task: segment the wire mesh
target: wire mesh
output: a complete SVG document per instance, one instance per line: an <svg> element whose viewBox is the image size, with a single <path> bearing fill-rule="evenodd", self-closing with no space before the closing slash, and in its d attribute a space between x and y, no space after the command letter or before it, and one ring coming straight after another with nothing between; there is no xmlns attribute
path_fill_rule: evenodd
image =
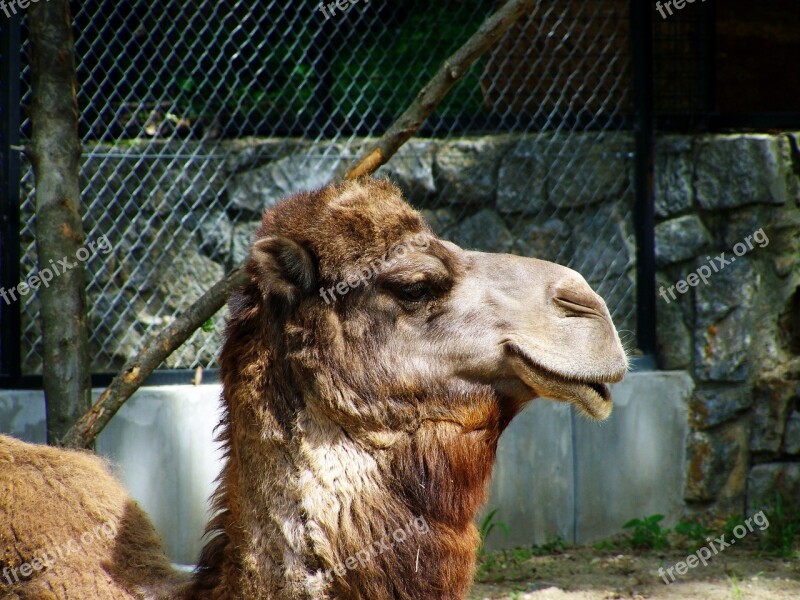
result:
<svg viewBox="0 0 800 600"><path fill-rule="evenodd" d="M356 0L346 12L332 4L261 2L87 2L74 5L81 135L84 146L82 177L86 240L109 242L86 259L90 331L95 373L113 371L138 349L147 333L161 328L243 257L262 210L287 193L324 184L342 162L351 160L401 112L449 54L456 50L496 7L481 0L401 1ZM633 220L633 135L630 129L631 82L628 0L542 0L455 88L415 138L381 172L395 179L440 234L471 248L536 256L578 269L605 298L622 333L635 346L635 258ZM166 361L167 368L214 367L224 315L218 315ZM42 372L37 298L29 294L22 307L22 361L25 374ZM24 170L21 230L22 274L36 272L32 171ZM25 83L23 105L30 104L30 90Z"/></svg>
<svg viewBox="0 0 800 600"><path fill-rule="evenodd" d="M654 109L658 115L673 115L704 116L712 109L713 97L711 69L712 56L710 56L712 35L709 31L709 23L712 19L713 5L692 7L692 10L678 11L662 16L654 9L653 53L654 95Z"/></svg>

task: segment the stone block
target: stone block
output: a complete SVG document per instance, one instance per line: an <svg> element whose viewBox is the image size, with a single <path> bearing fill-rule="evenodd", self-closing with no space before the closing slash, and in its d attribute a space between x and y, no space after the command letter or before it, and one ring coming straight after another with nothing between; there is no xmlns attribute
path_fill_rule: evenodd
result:
<svg viewBox="0 0 800 600"><path fill-rule="evenodd" d="M781 495L784 500L795 501L800 497L800 463L764 463L753 466L750 471L748 479L748 506L751 511L756 511L769 504L774 505L776 494Z"/></svg>
<svg viewBox="0 0 800 600"><path fill-rule="evenodd" d="M497 203L497 210L502 214L539 215L544 211L550 210L546 205L547 201L545 185L547 170L543 153L543 145L538 136L526 136L516 142L501 160L498 176Z"/></svg>
<svg viewBox="0 0 800 600"><path fill-rule="evenodd" d="M766 134L747 134L724 136L708 136L697 141L695 148L697 202L703 209L714 210L754 204L785 204L790 196L793 176L789 143L785 137Z"/></svg>
<svg viewBox="0 0 800 600"><path fill-rule="evenodd" d="M507 144L506 140L494 136L482 138L464 139L445 143L438 148L434 161L434 181L440 203L456 206L494 206L496 200L499 164Z"/></svg>
<svg viewBox="0 0 800 600"><path fill-rule="evenodd" d="M688 467L686 473L686 500L705 502L714 500L721 496L728 498L743 494L745 488L748 462L747 457L747 430L744 422L735 422L711 431L695 431L690 434L687 446Z"/></svg>
<svg viewBox="0 0 800 600"><path fill-rule="evenodd" d="M692 208L694 197L694 170L691 152L691 138L684 136L666 136L657 140L655 144L654 177L655 212L658 217L666 217L682 213Z"/></svg>
<svg viewBox="0 0 800 600"><path fill-rule="evenodd" d="M463 221L453 228L450 240L465 249L473 249L490 252L508 252L512 247L514 240L503 220L497 213L489 209L483 209Z"/></svg>
<svg viewBox="0 0 800 600"><path fill-rule="evenodd" d="M691 403L692 426L699 430L711 428L736 418L744 411L753 405L753 393L751 387L746 384L718 387L696 390Z"/></svg>
<svg viewBox="0 0 800 600"><path fill-rule="evenodd" d="M380 177L385 176L398 185L407 200L414 206L424 206L436 192L433 170L434 157L439 146L438 141L426 139L412 139L399 148L396 154L384 165L376 171L375 176Z"/></svg>
<svg viewBox="0 0 800 600"><path fill-rule="evenodd" d="M657 298L656 316L657 320L656 328L658 351L658 356L660 360L660 368L670 370L686 368L690 366L693 354L691 329L683 305L689 302L687 297L677 294L675 301L666 293L666 289L673 284L663 274L657 276L656 288L665 290L665 295Z"/></svg>
<svg viewBox="0 0 800 600"><path fill-rule="evenodd" d="M800 400L800 381L775 378L764 378L757 381L754 390L754 409L751 439L751 449L755 452L769 452L776 453L780 450L783 439L788 414L794 402Z"/></svg>
<svg viewBox="0 0 800 600"><path fill-rule="evenodd" d="M659 267L678 262L703 254L705 250L711 242L711 236L699 217L695 215L686 215L659 223L655 228L656 262Z"/></svg>
<svg viewBox="0 0 800 600"><path fill-rule="evenodd" d="M555 143L548 148L545 155L546 181L546 198L553 207L564 208L583 206L604 202L615 201L625 196L625 192L630 189L632 179L633 153L633 140L627 135L620 135L591 132L585 134L577 139L573 136L561 144Z"/></svg>
<svg viewBox="0 0 800 600"><path fill-rule="evenodd" d="M756 330L754 312L754 305L761 278L760 273L752 267L747 258L738 258L728 255L725 260L733 261L709 276L707 285L700 281L694 289L696 314L695 319L695 375L703 381L717 381L740 382L745 381L753 368L752 359L753 336ZM706 260L698 260L697 265L708 265Z"/></svg>

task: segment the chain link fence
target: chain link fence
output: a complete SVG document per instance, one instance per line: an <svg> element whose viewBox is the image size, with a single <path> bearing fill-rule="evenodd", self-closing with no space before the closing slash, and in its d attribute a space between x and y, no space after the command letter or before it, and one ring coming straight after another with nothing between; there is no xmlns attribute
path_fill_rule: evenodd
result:
<svg viewBox="0 0 800 600"><path fill-rule="evenodd" d="M469 37L497 5L478 0L406 1L353 0L327 4L263 2L88 2L74 5L83 159L82 178L86 241L97 244L85 261L94 372L113 372L135 353L150 330L159 330L244 257L261 212L287 193L324 184L342 162L352 160L397 117L443 61ZM628 0L542 0L456 87L419 134L380 172L394 179L440 234L470 248L514 253L552 260L576 268L605 298L628 346L634 346L636 325L632 108ZM220 313L167 360L167 368L214 367L224 316ZM36 273L33 178L29 165L24 164L21 211L21 274ZM23 374L42 373L37 296L23 297L21 354ZM23 67L23 107L30 104L29 66ZM28 138L30 123L25 119L21 133Z"/></svg>

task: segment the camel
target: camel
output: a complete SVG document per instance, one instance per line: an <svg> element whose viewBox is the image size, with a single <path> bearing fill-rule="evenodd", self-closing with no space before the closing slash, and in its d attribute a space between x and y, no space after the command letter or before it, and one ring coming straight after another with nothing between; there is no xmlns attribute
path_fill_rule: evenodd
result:
<svg viewBox="0 0 800 600"><path fill-rule="evenodd" d="M461 599L470 587L480 538L473 522L485 496L500 434L527 403L540 396L572 404L593 419L606 419L613 405L607 384L623 379L628 361L604 301L572 269L532 258L468 251L437 237L389 181L368 179L297 194L266 211L246 263L250 281L232 299L220 360L225 414L218 436L226 451L204 549L193 575L173 574L153 527L99 458L84 452L40 447L0 437L0 596L12 598L221 599ZM79 551L32 566L34 560L69 540L79 540ZM95 535L91 545L80 540L105 525L109 535Z"/></svg>

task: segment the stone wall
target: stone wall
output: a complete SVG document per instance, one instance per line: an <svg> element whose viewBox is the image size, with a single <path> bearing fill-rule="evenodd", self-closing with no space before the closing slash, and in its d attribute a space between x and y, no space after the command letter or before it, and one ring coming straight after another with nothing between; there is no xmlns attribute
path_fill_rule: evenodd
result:
<svg viewBox="0 0 800 600"><path fill-rule="evenodd" d="M776 491L794 499L800 498L800 351L800 154L795 134L714 136L669 136L658 139L655 166L656 208L656 247L659 296L657 300L658 340L662 369L688 369L696 385L690 408L691 432L687 440L686 513L718 521L773 501Z"/></svg>
<svg viewBox="0 0 800 600"><path fill-rule="evenodd" d="M359 155L371 140L355 139L349 143L308 141L301 139L247 139L220 143L129 141L122 144L89 146L82 173L88 240L107 235L114 252L92 258L87 264L90 324L96 371L113 371L133 355L150 329L161 327L245 256L262 212L290 193L324 186L339 168ZM608 301L617 324L631 337L636 328L634 282L635 243L632 222L632 137L629 133L569 132L562 134L510 135L449 139L416 139L408 142L378 174L393 179L439 234L468 248L533 256L574 266ZM199 331L166 362L168 368L214 365L223 317L219 316L209 331ZM24 369L28 374L42 371L35 345L38 334L36 300L30 295L23 306ZM24 273L35 270L35 247L31 227L23 230Z"/></svg>

